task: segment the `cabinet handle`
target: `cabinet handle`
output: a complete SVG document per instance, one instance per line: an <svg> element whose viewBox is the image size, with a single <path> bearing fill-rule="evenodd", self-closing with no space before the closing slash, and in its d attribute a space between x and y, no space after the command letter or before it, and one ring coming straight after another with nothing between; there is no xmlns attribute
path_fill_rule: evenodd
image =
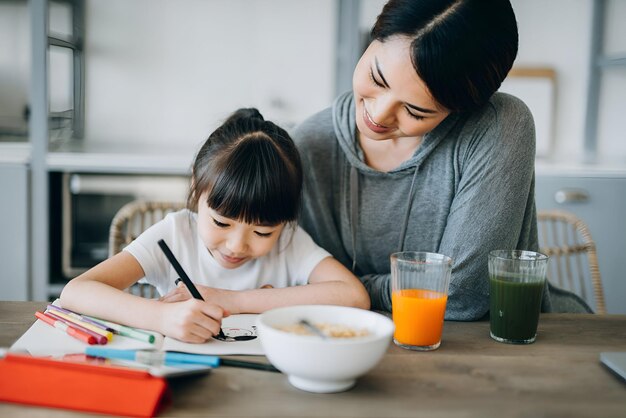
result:
<svg viewBox="0 0 626 418"><path fill-rule="evenodd" d="M589 194L586 190L580 189L561 189L556 192L554 196L555 201L560 204L571 203L584 203L589 201Z"/></svg>

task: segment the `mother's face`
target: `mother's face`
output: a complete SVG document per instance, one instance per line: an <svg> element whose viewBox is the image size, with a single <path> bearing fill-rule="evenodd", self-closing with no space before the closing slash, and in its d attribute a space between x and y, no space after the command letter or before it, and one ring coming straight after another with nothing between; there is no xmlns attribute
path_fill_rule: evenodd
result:
<svg viewBox="0 0 626 418"><path fill-rule="evenodd" d="M375 41L370 44L357 65L353 77L353 87L356 105L356 122L359 133L370 139L379 140L413 137L421 137L433 129L451 113L434 100L425 84L418 76L412 64L410 56L410 39L405 37L392 37L383 42Z"/></svg>

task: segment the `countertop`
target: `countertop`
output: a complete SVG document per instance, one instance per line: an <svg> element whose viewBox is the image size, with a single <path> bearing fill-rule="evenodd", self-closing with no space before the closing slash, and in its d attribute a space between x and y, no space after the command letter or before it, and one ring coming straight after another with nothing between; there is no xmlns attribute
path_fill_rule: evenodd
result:
<svg viewBox="0 0 626 418"><path fill-rule="evenodd" d="M188 144L151 144L123 143L115 142L109 143L90 141L73 141L51 146L47 154L46 161L48 170L53 171L103 173L124 173L139 174L143 173L185 175L189 174L193 159L197 150L196 146ZM0 143L0 163L11 164L30 164L31 146L27 143Z"/></svg>
<svg viewBox="0 0 626 418"><path fill-rule="evenodd" d="M127 142L103 142L84 140L74 140L51 146L47 155L47 166L50 171L109 173L142 173L188 175L195 155L201 144L178 143L166 144L151 144ZM537 158L536 163L536 174L540 176L605 177L626 178L626 161L601 161L589 163L572 160ZM0 146L0 163L17 164L30 164L30 144L3 142Z"/></svg>

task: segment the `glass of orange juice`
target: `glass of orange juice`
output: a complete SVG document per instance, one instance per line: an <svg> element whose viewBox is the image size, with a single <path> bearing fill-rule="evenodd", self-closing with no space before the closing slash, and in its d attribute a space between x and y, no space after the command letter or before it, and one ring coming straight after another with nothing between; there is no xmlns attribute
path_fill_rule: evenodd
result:
<svg viewBox="0 0 626 418"><path fill-rule="evenodd" d="M404 348L423 351L434 350L440 346L446 306L448 289L451 273L452 261L450 257L435 253L406 251L391 254L392 313L392 318L395 326L394 343L399 346Z"/></svg>

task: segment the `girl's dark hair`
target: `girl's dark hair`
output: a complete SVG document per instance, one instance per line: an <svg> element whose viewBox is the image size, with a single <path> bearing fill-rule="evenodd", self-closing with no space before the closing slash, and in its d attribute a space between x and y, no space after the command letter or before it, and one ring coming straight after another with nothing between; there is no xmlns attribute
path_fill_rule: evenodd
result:
<svg viewBox="0 0 626 418"><path fill-rule="evenodd" d="M209 137L199 151L193 164L192 171L193 178L187 200L187 208L197 212L199 196L208 191L207 202L208 206L223 216L251 224L275 225L297 219L300 207L302 183L302 169L299 154L291 138L287 132L273 123L264 119L257 109L238 109L218 128Z"/></svg>
<svg viewBox="0 0 626 418"><path fill-rule="evenodd" d="M371 32L372 39L383 42L391 36L407 36L411 38L412 63L419 77L425 82L436 101L451 111L469 111L485 104L499 87L511 68L518 51L518 32L514 13L509 0L390 0L384 7Z"/></svg>

